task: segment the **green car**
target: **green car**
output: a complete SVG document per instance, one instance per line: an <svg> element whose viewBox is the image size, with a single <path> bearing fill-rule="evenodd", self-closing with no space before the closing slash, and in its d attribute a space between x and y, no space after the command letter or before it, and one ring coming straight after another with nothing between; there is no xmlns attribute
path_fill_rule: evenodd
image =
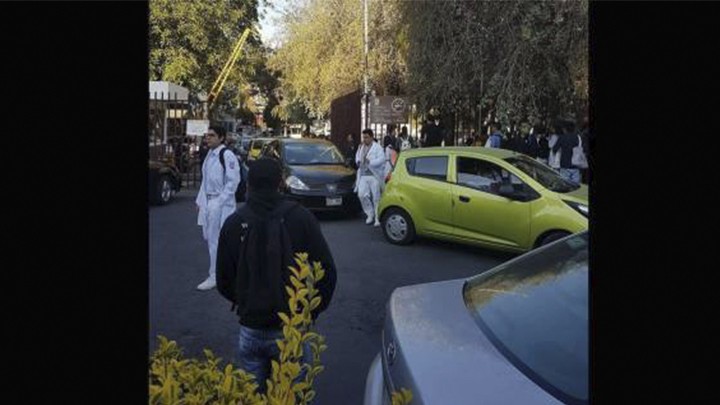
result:
<svg viewBox="0 0 720 405"><path fill-rule="evenodd" d="M553 169L525 155L506 150L477 147L448 147L406 150L401 153L384 191L379 208L383 231L388 242L401 245L411 243L419 235L513 252L524 252L588 228L589 207L587 186L579 185L564 179Z"/></svg>

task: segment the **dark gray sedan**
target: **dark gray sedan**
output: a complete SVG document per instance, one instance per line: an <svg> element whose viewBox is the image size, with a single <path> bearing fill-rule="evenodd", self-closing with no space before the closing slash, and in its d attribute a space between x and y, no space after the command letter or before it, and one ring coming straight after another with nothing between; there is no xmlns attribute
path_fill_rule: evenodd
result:
<svg viewBox="0 0 720 405"><path fill-rule="evenodd" d="M371 365L366 382L365 405L389 404L389 394L402 388L411 389L414 404L589 404L588 343L588 259L589 235L585 232L565 238L521 256L471 279L447 281L397 288L389 300L382 338L382 349Z"/></svg>

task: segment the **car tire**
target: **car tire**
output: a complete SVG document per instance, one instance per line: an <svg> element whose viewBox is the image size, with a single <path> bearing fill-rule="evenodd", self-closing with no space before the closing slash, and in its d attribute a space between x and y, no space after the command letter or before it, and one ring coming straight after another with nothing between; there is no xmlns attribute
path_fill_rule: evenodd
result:
<svg viewBox="0 0 720 405"><path fill-rule="evenodd" d="M398 245L407 245L413 242L415 238L415 233L414 224L409 214L402 209L394 207L388 209L382 216L381 224L384 236L390 243Z"/></svg>
<svg viewBox="0 0 720 405"><path fill-rule="evenodd" d="M537 245L538 247L546 245L570 235L570 233L568 232L560 231L556 231L548 234L543 237Z"/></svg>
<svg viewBox="0 0 720 405"><path fill-rule="evenodd" d="M156 203L160 205L164 205L170 202L172 198L173 194L173 188L172 181L170 177L166 175L162 175L159 179L155 199Z"/></svg>

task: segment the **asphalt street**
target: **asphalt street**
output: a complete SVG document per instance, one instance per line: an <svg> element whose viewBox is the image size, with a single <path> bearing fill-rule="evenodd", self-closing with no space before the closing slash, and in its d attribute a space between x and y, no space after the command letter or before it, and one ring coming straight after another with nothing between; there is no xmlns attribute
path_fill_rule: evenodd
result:
<svg viewBox="0 0 720 405"><path fill-rule="evenodd" d="M318 215L326 239L333 253L338 272L335 295L327 311L322 314L317 323L317 331L325 336L328 348L321 357L326 370L316 379L316 404L361 404L368 367L379 349L386 302L394 289L401 286L473 276L482 273L514 256L472 247L422 239L409 246L401 247L392 245L385 241L381 230L364 224L364 217L349 218L333 215ZM208 348L225 360L232 360L236 350L238 327L237 318L230 310L230 304L215 291L201 292L194 288L207 277L209 261L207 246L197 225L193 190L182 190L168 206L150 207L149 214L149 348L151 352L156 348L156 335L163 335L178 342L186 356L202 358L202 348Z"/></svg>

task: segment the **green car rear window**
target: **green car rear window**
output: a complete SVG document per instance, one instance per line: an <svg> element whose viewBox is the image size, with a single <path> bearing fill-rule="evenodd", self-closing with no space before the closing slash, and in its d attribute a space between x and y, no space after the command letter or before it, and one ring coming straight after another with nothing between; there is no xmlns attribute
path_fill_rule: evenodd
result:
<svg viewBox="0 0 720 405"><path fill-rule="evenodd" d="M415 176L428 178L442 181L446 181L447 177L448 156L429 156L425 157L411 158L406 160L406 167L409 174Z"/></svg>

